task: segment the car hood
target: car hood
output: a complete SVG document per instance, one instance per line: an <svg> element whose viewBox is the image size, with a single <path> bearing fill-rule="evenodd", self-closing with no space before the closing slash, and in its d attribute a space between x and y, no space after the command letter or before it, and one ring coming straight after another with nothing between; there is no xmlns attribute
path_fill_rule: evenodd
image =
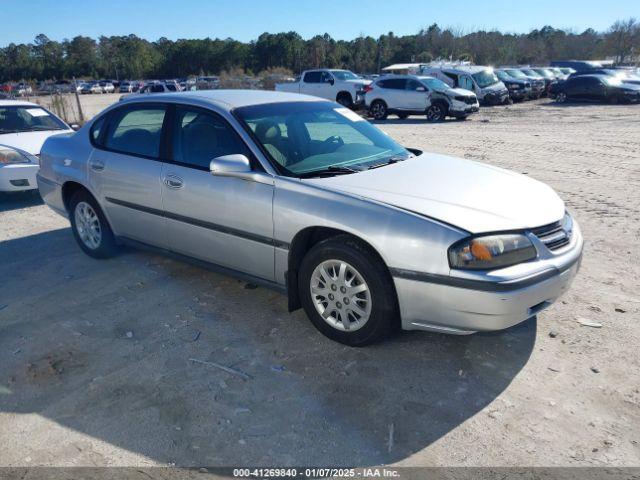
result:
<svg viewBox="0 0 640 480"><path fill-rule="evenodd" d="M5 145L23 150L34 155L39 155L42 146L45 140L51 136L63 133L72 133L72 130L55 130L53 131L24 132L5 134L0 134L0 144Z"/></svg>
<svg viewBox="0 0 640 480"><path fill-rule="evenodd" d="M455 95L463 96L476 97L475 93L469 90L464 89L460 88L451 88L445 91L443 90L439 92L442 93L446 94L447 92L452 93Z"/></svg>
<svg viewBox="0 0 640 480"><path fill-rule="evenodd" d="M348 80L344 80L343 82L351 84L358 86L365 86L371 84L372 82L371 80L361 79L350 79Z"/></svg>
<svg viewBox="0 0 640 480"><path fill-rule="evenodd" d="M423 154L417 157L386 166L353 174L302 180L326 188L367 198L439 220L473 233L531 228L549 224L559 220L563 217L565 209L564 203L550 187L526 176L481 163L437 154Z"/></svg>

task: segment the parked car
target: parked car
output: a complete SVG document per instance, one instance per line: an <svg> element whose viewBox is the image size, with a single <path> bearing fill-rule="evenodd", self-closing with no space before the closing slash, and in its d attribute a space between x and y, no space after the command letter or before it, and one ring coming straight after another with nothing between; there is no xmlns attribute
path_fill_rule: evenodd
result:
<svg viewBox="0 0 640 480"><path fill-rule="evenodd" d="M180 87L174 82L165 82L155 81L146 84L137 91L132 95L139 94L172 93L180 91ZM133 94L125 95L119 97L121 101Z"/></svg>
<svg viewBox="0 0 640 480"><path fill-rule="evenodd" d="M544 82L544 91L543 95L546 95L549 91L550 85L556 80L551 76L546 76L538 72L530 67L519 67L519 70L523 72L526 75L530 77Z"/></svg>
<svg viewBox="0 0 640 480"><path fill-rule="evenodd" d="M496 69L495 72L497 76L507 88L509 92L509 97L514 101L520 101L531 97L532 91L531 83L528 79L515 77L511 75L505 70Z"/></svg>
<svg viewBox="0 0 640 480"><path fill-rule="evenodd" d="M98 84L102 90L102 93L113 93L115 92L115 88L113 84L111 82L107 81L99 81Z"/></svg>
<svg viewBox="0 0 640 480"><path fill-rule="evenodd" d="M102 94L103 90L101 86L96 82L89 82L84 84L83 84L81 88L80 93L85 94Z"/></svg>
<svg viewBox="0 0 640 480"><path fill-rule="evenodd" d="M509 98L509 92L503 82L499 81L492 67L450 64L437 64L435 65L424 65L420 67L420 74L434 77L444 82L453 88L461 88L474 92L481 104L492 105L502 104L508 102Z"/></svg>
<svg viewBox="0 0 640 480"><path fill-rule="evenodd" d="M594 69L593 71L585 72L587 71L573 73L570 77L571 78L588 74L592 74L603 75L609 76L617 78L624 83L640 85L640 75L635 74L631 71L618 69Z"/></svg>
<svg viewBox="0 0 640 480"><path fill-rule="evenodd" d="M557 102L562 103L568 100L595 101L614 103L640 103L640 85L624 83L619 78L608 75L589 74L572 77L565 81L552 85L550 94Z"/></svg>
<svg viewBox="0 0 640 480"><path fill-rule="evenodd" d="M16 85L13 90L16 96L25 96L32 95L33 91L32 87L28 84L21 82Z"/></svg>
<svg viewBox="0 0 640 480"><path fill-rule="evenodd" d="M505 72L512 77L520 79L529 81L531 85L531 89L530 98L537 99L541 97L545 92L546 85L545 81L541 76L537 74L533 76L526 75L523 71L516 67L503 67L499 69Z"/></svg>
<svg viewBox="0 0 640 480"><path fill-rule="evenodd" d="M50 136L61 133L68 133L73 131L66 123L47 110L34 103L12 100L0 100L0 191L15 191L37 189L36 176L38 169L38 157L43 143Z"/></svg>
<svg viewBox="0 0 640 480"><path fill-rule="evenodd" d="M401 118L405 118L411 115L425 115L429 121L441 121L450 116L460 119L466 119L468 115L478 111L479 107L477 97L472 92L462 89L453 89L441 81L432 77L412 75L385 75L364 88L365 96L365 104L371 116L377 120L385 119L389 114L394 114Z"/></svg>
<svg viewBox="0 0 640 480"><path fill-rule="evenodd" d="M371 81L362 79L352 72L347 70L328 69L306 70L297 78L295 82L283 83L275 83L275 91L299 93L311 95L337 102L347 107L360 106L364 101L362 94L363 88L371 83Z"/></svg>
<svg viewBox="0 0 640 480"><path fill-rule="evenodd" d="M569 60L565 60L561 61L551 61L550 66L554 67L558 67L562 69L571 69L575 71L582 71L595 69L600 68L604 68L604 66L601 62L595 61Z"/></svg>
<svg viewBox="0 0 640 480"><path fill-rule="evenodd" d="M132 83L128 81L124 81L120 83L119 92L120 93L132 93L134 88L133 83Z"/></svg>
<svg viewBox="0 0 640 480"><path fill-rule="evenodd" d="M568 67L557 67L560 71L566 75L567 77L576 72L576 70L572 68Z"/></svg>
<svg viewBox="0 0 640 480"><path fill-rule="evenodd" d="M38 183L42 197L50 207L69 218L80 249L92 257L107 258L116 253L119 242L150 247L287 293L290 311L302 306L314 325L326 336L349 345L364 345L384 338L397 327L460 334L507 328L538 314L568 289L579 266L584 241L577 223L566 211L564 203L550 187L523 175L467 160L406 148L344 106L315 97L272 91L215 90L161 96L135 96L114 105L92 119L76 135L50 137L43 148Z"/></svg>

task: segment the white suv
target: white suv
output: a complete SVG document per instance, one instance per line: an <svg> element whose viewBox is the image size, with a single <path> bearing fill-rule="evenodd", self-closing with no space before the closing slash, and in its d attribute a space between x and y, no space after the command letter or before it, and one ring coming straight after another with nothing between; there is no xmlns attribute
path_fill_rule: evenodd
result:
<svg viewBox="0 0 640 480"><path fill-rule="evenodd" d="M450 116L460 119L465 119L469 115L479 110L478 99L474 93L463 89L451 88L443 82L433 77L413 75L385 75L364 89L365 93L365 104L371 116L377 120L385 119L389 114L395 114L402 119L412 115L426 115L428 121L441 121Z"/></svg>

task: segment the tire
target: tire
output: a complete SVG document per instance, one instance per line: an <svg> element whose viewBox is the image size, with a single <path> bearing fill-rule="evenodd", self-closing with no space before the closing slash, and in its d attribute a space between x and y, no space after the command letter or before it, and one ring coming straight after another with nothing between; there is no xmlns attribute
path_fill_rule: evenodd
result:
<svg viewBox="0 0 640 480"><path fill-rule="evenodd" d="M567 101L567 97L566 93L562 92L560 92L556 94L555 101L558 103L564 103Z"/></svg>
<svg viewBox="0 0 640 480"><path fill-rule="evenodd" d="M342 344L358 347L374 343L388 337L398 324L398 309L394 285L387 268L368 247L348 235L341 235L323 241L314 246L303 259L300 269L298 284L302 306L314 326L327 337ZM360 287L360 292L351 294L347 289ZM327 313L326 318L321 314L322 309ZM358 310L350 310L354 305ZM314 294L312 288L317 289Z"/></svg>
<svg viewBox="0 0 640 480"><path fill-rule="evenodd" d="M403 120L407 118L408 118L409 115L405 113L399 113L397 114L398 118L399 118Z"/></svg>
<svg viewBox="0 0 640 480"><path fill-rule="evenodd" d="M387 106L385 102L381 100L374 100L371 105L369 111L370 115L376 120L385 120L388 116L388 111Z"/></svg>
<svg viewBox="0 0 640 480"><path fill-rule="evenodd" d="M446 116L446 110L441 103L434 103L427 108L426 113L427 120L430 122L440 122L445 120Z"/></svg>
<svg viewBox="0 0 640 480"><path fill-rule="evenodd" d="M340 93L339 93L336 99L337 103L338 103L345 107L350 108L352 107L353 103L353 102L352 98L350 94L346 92L342 92Z"/></svg>
<svg viewBox="0 0 640 480"><path fill-rule="evenodd" d="M73 234L78 244L84 253L94 258L103 259L113 257L117 252L118 248L112 231L108 222L96 200L86 190L81 190L72 197L69 207L69 216L71 223Z"/></svg>

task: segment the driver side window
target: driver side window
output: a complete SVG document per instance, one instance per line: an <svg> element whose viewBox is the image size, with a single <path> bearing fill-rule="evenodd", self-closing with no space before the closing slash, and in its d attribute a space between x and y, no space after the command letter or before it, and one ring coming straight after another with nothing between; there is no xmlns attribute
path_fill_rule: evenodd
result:
<svg viewBox="0 0 640 480"><path fill-rule="evenodd" d="M459 86L460 88L472 91L474 90L474 84L470 77L466 76L467 75L463 75L459 77Z"/></svg>
<svg viewBox="0 0 640 480"><path fill-rule="evenodd" d="M329 83L333 82L333 77L329 72L323 71L321 74L321 83Z"/></svg>
<svg viewBox="0 0 640 480"><path fill-rule="evenodd" d="M184 165L208 171L211 161L216 157L233 154L243 154L250 158L250 154L246 146L233 129L227 122L215 115L202 110L185 107L176 107L172 143L172 156L174 161Z"/></svg>

